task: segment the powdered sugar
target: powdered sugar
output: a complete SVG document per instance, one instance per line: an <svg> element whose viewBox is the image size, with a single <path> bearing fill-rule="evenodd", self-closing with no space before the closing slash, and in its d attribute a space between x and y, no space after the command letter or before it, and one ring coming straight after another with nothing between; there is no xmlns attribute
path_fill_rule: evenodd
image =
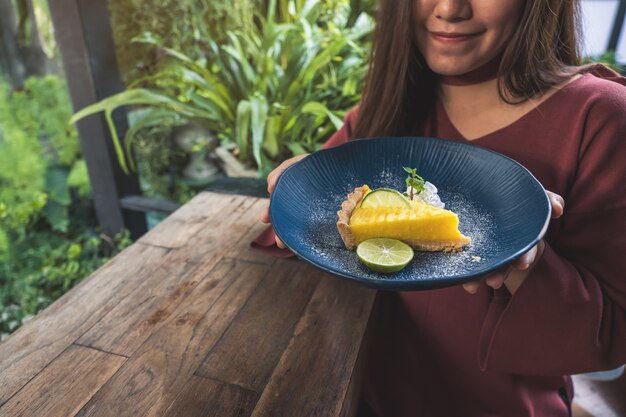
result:
<svg viewBox="0 0 626 417"><path fill-rule="evenodd" d="M347 194L356 186L362 185L355 182L351 189L346 189L344 194L330 195L323 199L311 201L307 234L299 236L302 245L308 247L314 255L312 260L325 268L348 275L379 280L410 281L433 281L468 274L484 269L493 254L498 252L494 239L495 223L488 211L477 202L472 201L461 193L449 187L445 190L440 190L441 198L446 203L446 208L454 212L459 216L461 232L471 238L472 242L464 251L455 253L433 252L416 252L413 261L401 271L390 275L380 274L370 270L361 263L355 252L346 249L336 227L337 213ZM399 189L398 184L402 184L402 178L384 171L371 187L386 187Z"/></svg>

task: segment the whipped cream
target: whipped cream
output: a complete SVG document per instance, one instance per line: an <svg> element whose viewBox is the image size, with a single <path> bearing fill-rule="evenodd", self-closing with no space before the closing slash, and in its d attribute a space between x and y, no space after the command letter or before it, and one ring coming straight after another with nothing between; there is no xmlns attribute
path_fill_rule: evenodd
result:
<svg viewBox="0 0 626 417"><path fill-rule="evenodd" d="M443 203L438 195L438 191L436 187L431 182L425 181L424 185L424 189L422 192L418 192L410 186L408 187L406 192L409 197L412 191L413 195L412 200L421 202L436 207L441 208L445 208L445 203Z"/></svg>

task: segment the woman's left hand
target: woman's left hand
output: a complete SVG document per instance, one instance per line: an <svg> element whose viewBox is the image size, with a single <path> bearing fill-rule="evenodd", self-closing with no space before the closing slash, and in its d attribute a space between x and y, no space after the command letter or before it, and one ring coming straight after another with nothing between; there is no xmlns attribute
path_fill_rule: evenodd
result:
<svg viewBox="0 0 626 417"><path fill-rule="evenodd" d="M531 269L540 258L543 252L546 243L542 240L513 263L499 270L489 274L477 280L471 281L463 284L463 288L470 294L475 294L483 283L490 287L497 289L505 285L511 294L514 294L521 285L528 275ZM554 219L561 217L564 209L564 199L559 195L546 190L552 207L552 212L551 217Z"/></svg>

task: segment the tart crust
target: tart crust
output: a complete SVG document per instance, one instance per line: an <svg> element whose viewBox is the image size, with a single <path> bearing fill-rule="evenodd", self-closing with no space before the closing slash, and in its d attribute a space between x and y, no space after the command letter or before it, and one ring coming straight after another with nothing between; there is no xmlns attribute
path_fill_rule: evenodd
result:
<svg viewBox="0 0 626 417"><path fill-rule="evenodd" d="M337 227L345 246L349 250L354 250L356 246L354 238L350 230L349 222L355 208L364 196L369 190L369 186L365 185L360 187L355 188L353 192L348 195L346 200L342 202L341 209L337 212L338 218Z"/></svg>

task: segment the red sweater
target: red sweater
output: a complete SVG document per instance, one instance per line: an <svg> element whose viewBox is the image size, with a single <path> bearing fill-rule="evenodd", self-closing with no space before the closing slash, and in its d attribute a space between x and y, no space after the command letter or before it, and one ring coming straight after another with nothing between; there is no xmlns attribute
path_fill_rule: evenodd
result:
<svg viewBox="0 0 626 417"><path fill-rule="evenodd" d="M470 295L460 286L422 292L381 292L378 324L364 385L365 398L380 417L527 417L567 416L567 404L574 395L569 374L614 368L626 361L626 80L601 66L572 82L511 125L470 142L509 156L529 169L545 188L564 196L565 208L562 218L551 222L546 238L546 249L534 269L512 297L506 289L495 291L483 286L476 295ZM462 142L466 141L449 120L442 105L438 104L426 135ZM354 111L347 116L345 125L324 146L335 146L350 139L356 116Z"/></svg>

